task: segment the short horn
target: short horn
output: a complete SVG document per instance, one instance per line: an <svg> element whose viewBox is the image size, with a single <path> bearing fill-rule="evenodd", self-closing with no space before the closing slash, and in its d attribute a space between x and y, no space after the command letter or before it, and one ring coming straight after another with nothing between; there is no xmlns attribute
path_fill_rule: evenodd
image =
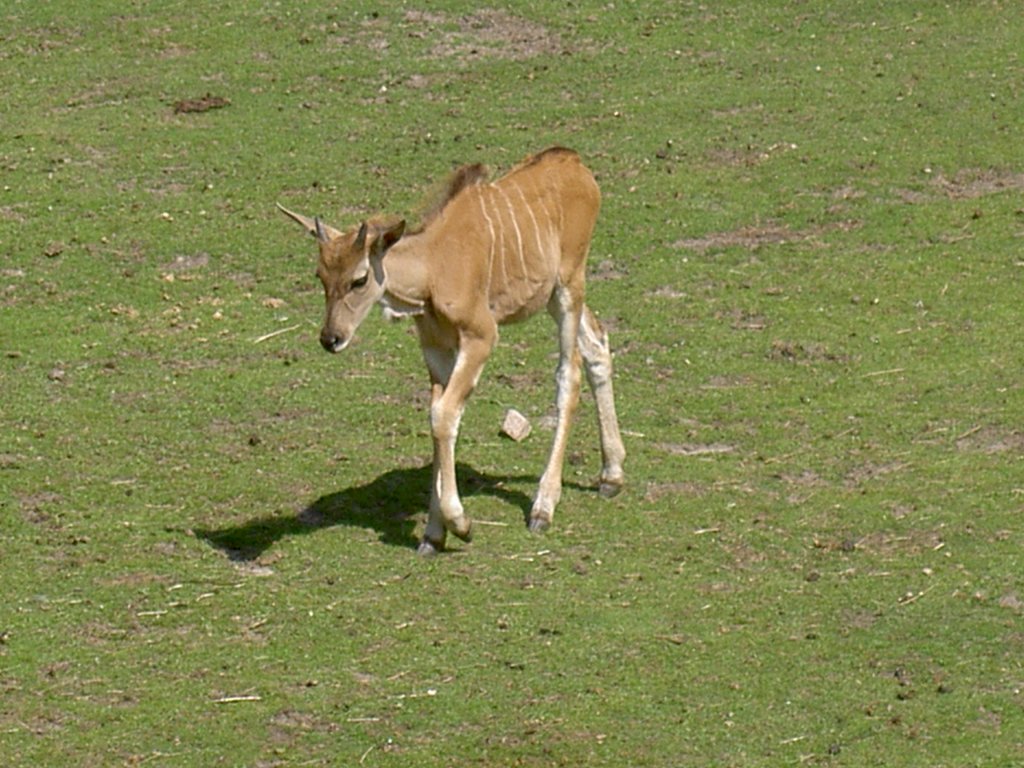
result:
<svg viewBox="0 0 1024 768"><path fill-rule="evenodd" d="M368 230L368 226L366 222L363 222L360 228L353 247L357 250L362 250L365 246Z"/></svg>
<svg viewBox="0 0 1024 768"><path fill-rule="evenodd" d="M277 203L277 208L290 218L302 226L312 235L322 242L328 242L340 236L342 233L329 225L324 223L317 217L311 218L294 212Z"/></svg>
<svg viewBox="0 0 1024 768"><path fill-rule="evenodd" d="M319 217L314 217L314 234L319 241L325 243L331 239Z"/></svg>
<svg viewBox="0 0 1024 768"><path fill-rule="evenodd" d="M306 230L314 235L316 226L314 220L301 214L299 214L288 209L278 203L277 208L294 221L303 226Z"/></svg>

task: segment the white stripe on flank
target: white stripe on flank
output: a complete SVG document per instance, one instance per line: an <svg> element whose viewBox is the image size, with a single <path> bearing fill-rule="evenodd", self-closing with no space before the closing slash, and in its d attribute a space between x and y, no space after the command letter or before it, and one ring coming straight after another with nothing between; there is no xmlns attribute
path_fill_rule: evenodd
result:
<svg viewBox="0 0 1024 768"><path fill-rule="evenodd" d="M533 225L537 248L537 255L542 256L544 252L541 236L539 224L532 208L529 204L522 189L519 185L509 182L517 191L525 209L529 215Z"/></svg>
<svg viewBox="0 0 1024 768"><path fill-rule="evenodd" d="M478 191L478 197L480 204L482 214L487 223L488 228L491 240L490 245L488 268L488 282L489 284L493 273L493 267L495 252L495 242L496 238L494 224L490 216L488 215L486 206L483 197L483 190L481 187Z"/></svg>
<svg viewBox="0 0 1024 768"><path fill-rule="evenodd" d="M522 238L521 232L518 223L515 210L511 199L501 187L496 187L501 194L505 199L515 232L517 241L518 253L522 271L522 279L528 279L528 272L525 261Z"/></svg>
<svg viewBox="0 0 1024 768"><path fill-rule="evenodd" d="M547 230L549 250L546 252L542 250L541 254L547 258L552 268L556 268L560 260L560 250L561 246L557 226L553 217L545 201L541 198L539 201L547 221Z"/></svg>
<svg viewBox="0 0 1024 768"><path fill-rule="evenodd" d="M557 221L553 222L558 231L564 231L565 226L564 215L564 211L562 205L562 199L560 195L555 195L554 198L558 217ZM545 171L545 179L547 182L549 174ZM553 184L552 186L557 186L557 184Z"/></svg>
<svg viewBox="0 0 1024 768"><path fill-rule="evenodd" d="M497 249L494 254L494 258L501 268L502 278L501 287L507 286L509 282L505 261L505 239L504 224L499 211L493 210L498 225L494 239L497 245ZM492 190L496 189L493 183L486 186Z"/></svg>

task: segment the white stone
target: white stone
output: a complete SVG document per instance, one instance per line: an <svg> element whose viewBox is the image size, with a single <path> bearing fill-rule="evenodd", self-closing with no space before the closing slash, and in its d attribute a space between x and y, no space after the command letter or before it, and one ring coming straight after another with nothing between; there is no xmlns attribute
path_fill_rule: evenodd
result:
<svg viewBox="0 0 1024 768"><path fill-rule="evenodd" d="M520 442L528 437L532 428L528 419L521 413L514 409L509 409L506 413L501 429L502 434L507 436L516 442Z"/></svg>

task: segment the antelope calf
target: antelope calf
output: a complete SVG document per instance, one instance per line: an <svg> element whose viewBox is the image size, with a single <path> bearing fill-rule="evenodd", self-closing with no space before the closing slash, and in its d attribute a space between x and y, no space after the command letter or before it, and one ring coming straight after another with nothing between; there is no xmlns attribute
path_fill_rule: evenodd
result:
<svg viewBox="0 0 1024 768"><path fill-rule="evenodd" d="M343 351L374 304L380 303L388 315L413 317L432 387L430 422L433 439L433 475L428 520L418 552L428 555L443 549L448 531L468 542L472 525L460 500L456 482L455 444L464 407L498 338L498 325L521 321L545 307L557 323L560 354L557 370L557 420L552 447L529 517L529 530L539 532L549 528L561 494L563 458L579 396L581 356L597 406L603 462L599 486L602 496L613 496L622 488L625 453L615 411L612 383L612 359L606 334L584 301L586 259L600 204L600 192L592 175L573 151L553 147L528 159L497 180L488 183L483 165L466 165L454 173L440 198L416 231L407 231L405 220L375 218L345 232L281 207L282 211L316 237L319 247L318 274L326 293L326 315L319 339L326 351Z"/></svg>

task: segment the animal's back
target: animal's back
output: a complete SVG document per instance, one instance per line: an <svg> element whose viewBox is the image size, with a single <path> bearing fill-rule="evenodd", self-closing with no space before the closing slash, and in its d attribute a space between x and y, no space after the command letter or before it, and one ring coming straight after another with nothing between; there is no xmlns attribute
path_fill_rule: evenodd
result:
<svg viewBox="0 0 1024 768"><path fill-rule="evenodd" d="M547 186L550 192L559 194L564 203L581 202L593 207L592 217L595 218L600 205L600 190L593 175L575 151L561 147L552 147L528 158L510 171L495 183L499 185L504 184L529 184L528 179Z"/></svg>
<svg viewBox="0 0 1024 768"><path fill-rule="evenodd" d="M491 262L489 288L489 304L498 323L515 322L531 315L545 306L557 282L566 272L566 260L573 262L568 272L575 272L579 259L584 258L599 208L600 194L594 178L575 152L561 148L552 148L530 158L493 183L480 187L481 211L488 228Z"/></svg>
<svg viewBox="0 0 1024 768"><path fill-rule="evenodd" d="M453 301L452 290L486 293L491 314L500 325L525 319L546 305L557 282L569 275L579 275L600 206L600 193L593 176L574 151L555 147L530 157L493 182L487 182L476 168L439 211L427 230L432 239L431 256L444 262L437 271L445 284L436 286L436 299L455 307L469 298L464 295Z"/></svg>

